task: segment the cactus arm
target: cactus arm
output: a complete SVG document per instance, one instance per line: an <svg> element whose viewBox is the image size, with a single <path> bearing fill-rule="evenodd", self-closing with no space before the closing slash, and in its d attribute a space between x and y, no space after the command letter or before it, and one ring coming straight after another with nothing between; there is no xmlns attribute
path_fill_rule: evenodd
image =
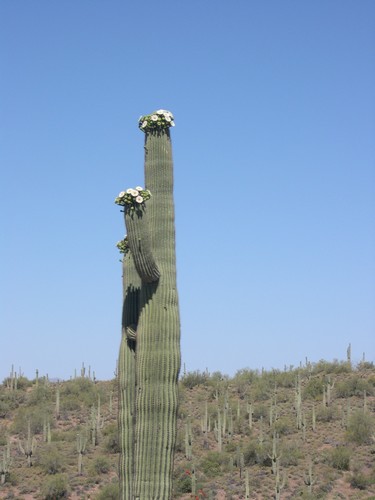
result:
<svg viewBox="0 0 375 500"><path fill-rule="evenodd" d="M139 293L141 281L135 267L133 258L130 251L123 257L123 300L122 323L122 334L118 364L119 411L118 419L119 423L120 460L119 465L120 493L120 499L131 499L133 497L134 449L135 398L135 393L136 387L135 380L136 370L135 368L136 334L139 312Z"/></svg>
<svg viewBox="0 0 375 500"><path fill-rule="evenodd" d="M133 210L125 209L125 222L128 234L128 239L130 250L133 256L135 266L141 279L145 283L152 283L157 281L161 275L157 265L151 248L150 233L148 218L147 208L146 206L137 210Z"/></svg>

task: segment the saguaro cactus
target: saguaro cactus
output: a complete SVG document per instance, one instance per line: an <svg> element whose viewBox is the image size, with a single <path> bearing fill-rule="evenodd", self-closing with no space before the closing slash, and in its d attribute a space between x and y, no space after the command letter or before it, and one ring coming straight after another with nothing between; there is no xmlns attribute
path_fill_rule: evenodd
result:
<svg viewBox="0 0 375 500"><path fill-rule="evenodd" d="M118 246L124 252L123 267L123 300L122 333L118 367L119 392L120 474L120 499L146 500L171 498L173 460L176 434L178 394L177 384L180 367L180 325L176 279L172 149L169 128L174 125L172 113L163 110L141 117L139 127L145 134L145 188L139 187L121 192L114 202L124 207L127 236Z"/></svg>

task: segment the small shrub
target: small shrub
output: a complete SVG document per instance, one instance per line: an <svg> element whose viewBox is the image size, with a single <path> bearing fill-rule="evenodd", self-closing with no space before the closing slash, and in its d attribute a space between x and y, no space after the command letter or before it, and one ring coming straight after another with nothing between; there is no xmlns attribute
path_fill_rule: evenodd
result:
<svg viewBox="0 0 375 500"><path fill-rule="evenodd" d="M278 389L279 387L286 388L290 388L294 387L295 383L295 379L296 375L293 371L278 371L274 373L275 379L275 384L276 382Z"/></svg>
<svg viewBox="0 0 375 500"><path fill-rule="evenodd" d="M246 466L251 466L256 464L257 463L258 453L259 447L257 442L255 441L250 441L244 451L244 462Z"/></svg>
<svg viewBox="0 0 375 500"><path fill-rule="evenodd" d="M322 422L329 422L337 418L337 412L335 408L331 406L329 407L320 407L317 412L316 415L316 420Z"/></svg>
<svg viewBox="0 0 375 500"><path fill-rule="evenodd" d="M111 483L104 486L97 495L96 494L95 500L118 500L119 496L119 486L118 482L114 482L116 483Z"/></svg>
<svg viewBox="0 0 375 500"><path fill-rule="evenodd" d="M9 416L11 412L12 408L10 402L5 400L6 399L0 399L0 418L4 418L3 419Z"/></svg>
<svg viewBox="0 0 375 500"><path fill-rule="evenodd" d="M294 432L294 428L293 424L290 419L285 417L282 417L275 421L274 428L277 434L282 435L286 435L290 434Z"/></svg>
<svg viewBox="0 0 375 500"><path fill-rule="evenodd" d="M43 500L55 500L63 498L68 498L69 490L68 480L66 474L57 474L46 480L42 487L41 493Z"/></svg>
<svg viewBox="0 0 375 500"><path fill-rule="evenodd" d="M244 450L244 462L246 466L249 466L257 464L264 466L271 466L271 461L269 457L270 450L269 443L262 446L257 442L259 441L251 440Z"/></svg>
<svg viewBox="0 0 375 500"><path fill-rule="evenodd" d="M253 383L250 387L250 393L252 401L264 401L270 398L271 393L271 389L273 390L274 385L272 385L272 381L264 377L261 377Z"/></svg>
<svg viewBox="0 0 375 500"><path fill-rule="evenodd" d="M180 496L184 494L191 493L192 489L192 481L190 476L185 472L184 472L176 478L173 484L174 486L174 490L175 496Z"/></svg>
<svg viewBox="0 0 375 500"><path fill-rule="evenodd" d="M69 399L74 402L78 399L81 405L83 403L86 407L90 407L97 404L98 395L98 391L96 387L94 382L86 378L80 377L64 383L60 396L61 400L61 406L63 410L65 405L67 405ZM101 398L102 403L104 398Z"/></svg>
<svg viewBox="0 0 375 500"><path fill-rule="evenodd" d="M50 388L44 385L39 385L39 386L33 389L30 393L27 400L27 405L30 406L43 405L50 402L51 400L51 392Z"/></svg>
<svg viewBox="0 0 375 500"><path fill-rule="evenodd" d="M33 407L22 407L18 410L12 425L12 430L16 433L27 434L28 425L29 421L30 423L31 434L38 434L42 433L44 424L46 419L50 413L50 409L48 407L38 406Z"/></svg>
<svg viewBox="0 0 375 500"><path fill-rule="evenodd" d="M105 438L104 442L104 446L107 452L115 454L120 452L119 437L118 432L118 428L116 424L111 424L103 430L103 434Z"/></svg>
<svg viewBox="0 0 375 500"><path fill-rule="evenodd" d="M218 452L210 451L201 459L199 470L203 472L206 476L211 477L216 477L221 473L226 459L224 454Z"/></svg>
<svg viewBox="0 0 375 500"><path fill-rule="evenodd" d="M12 411L18 408L20 404L24 402L26 398L26 394L22 392L18 391L13 391L9 392L1 391L0 394L0 418L5 418L9 416Z"/></svg>
<svg viewBox="0 0 375 500"><path fill-rule="evenodd" d="M322 396L324 387L323 380L320 378L315 377L315 378L310 379L308 383L306 385L303 392L305 398L317 399L318 397Z"/></svg>
<svg viewBox="0 0 375 500"><path fill-rule="evenodd" d="M337 384L336 393L337 397L342 398L347 398L353 396L363 396L365 390L368 395L373 395L374 391L372 385L366 380L358 376L353 376L348 379Z"/></svg>
<svg viewBox="0 0 375 500"><path fill-rule="evenodd" d="M48 474L56 474L62 471L64 462L62 454L58 449L56 445L50 443L40 454L40 458L39 462L44 471Z"/></svg>
<svg viewBox="0 0 375 500"><path fill-rule="evenodd" d="M340 362L337 360L332 361L334 362L329 362L321 359L318 363L313 364L313 374L321 373L330 374L351 373L352 369L348 362Z"/></svg>
<svg viewBox="0 0 375 500"><path fill-rule="evenodd" d="M61 410L61 412L69 412L76 411L80 410L81 406L81 401L78 395L74 394L69 394L63 398L60 404Z"/></svg>
<svg viewBox="0 0 375 500"><path fill-rule="evenodd" d="M267 419L269 415L269 407L263 404L258 405L254 406L253 413L253 418L254 420L258 420L262 417L264 418L262 419Z"/></svg>
<svg viewBox="0 0 375 500"><path fill-rule="evenodd" d="M281 448L281 457L280 461L282 466L298 466L299 460L303 457L303 453L301 449L300 443L294 442L289 442L284 444Z"/></svg>
<svg viewBox="0 0 375 500"><path fill-rule="evenodd" d="M202 373L199 371L188 372L185 376L182 377L181 382L184 387L190 389L198 385L203 385L205 384L207 380L207 375L204 373Z"/></svg>
<svg viewBox="0 0 375 500"><path fill-rule="evenodd" d="M348 471L350 467L351 450L346 447L342 446L338 446L331 451L329 458L329 462L331 466L338 470L344 471Z"/></svg>
<svg viewBox="0 0 375 500"><path fill-rule="evenodd" d="M110 464L107 458L103 457L99 457L94 460L94 461L92 465L93 470L98 474L104 474L109 472L110 468Z"/></svg>
<svg viewBox="0 0 375 500"><path fill-rule="evenodd" d="M245 369L237 371L235 375L232 380L232 383L241 397L243 397L247 394L250 384L254 382L254 381L258 376L257 372L253 370Z"/></svg>
<svg viewBox="0 0 375 500"><path fill-rule="evenodd" d="M351 487L356 488L360 490L365 490L374 483L374 479L370 476L364 474L359 471L356 471L352 476L350 480L350 483Z"/></svg>
<svg viewBox="0 0 375 500"><path fill-rule="evenodd" d="M347 433L347 437L349 440L358 444L365 444L370 443L375 427L375 423L374 418L369 412L361 410L357 410L350 415L348 422Z"/></svg>

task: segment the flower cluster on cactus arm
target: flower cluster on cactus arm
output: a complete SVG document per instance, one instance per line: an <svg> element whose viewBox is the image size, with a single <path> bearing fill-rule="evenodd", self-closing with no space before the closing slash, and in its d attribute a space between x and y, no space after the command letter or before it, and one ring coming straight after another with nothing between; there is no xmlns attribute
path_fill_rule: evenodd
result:
<svg viewBox="0 0 375 500"><path fill-rule="evenodd" d="M141 116L139 119L139 127L142 131L146 132L151 131L164 130L169 128L175 126L173 114L169 111L164 110L160 109L149 115Z"/></svg>
<svg viewBox="0 0 375 500"><path fill-rule="evenodd" d="M118 196L115 199L115 203L119 205L123 206L131 210L138 209L142 207L145 201L147 201L151 196L151 192L147 189L138 186L134 189L130 188L125 191L120 192Z"/></svg>
<svg viewBox="0 0 375 500"><path fill-rule="evenodd" d="M121 254L122 252L125 256L130 250L128 240L126 235L125 238L117 243L116 245L120 252Z"/></svg>

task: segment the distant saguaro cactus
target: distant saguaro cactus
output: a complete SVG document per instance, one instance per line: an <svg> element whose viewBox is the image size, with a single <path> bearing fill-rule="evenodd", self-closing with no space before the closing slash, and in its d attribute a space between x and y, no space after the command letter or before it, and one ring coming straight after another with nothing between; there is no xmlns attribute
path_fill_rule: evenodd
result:
<svg viewBox="0 0 375 500"><path fill-rule="evenodd" d="M180 325L176 279L172 149L169 127L174 125L172 113L164 110L159 110L151 114L140 118L139 127L145 134L145 188L139 186L120 193L115 202L124 207L127 237L117 245L124 254L123 265L123 299L122 336L118 366L119 393L120 477L120 498L134 500L171 499L173 460L176 436L178 393L177 383L180 366Z"/></svg>

